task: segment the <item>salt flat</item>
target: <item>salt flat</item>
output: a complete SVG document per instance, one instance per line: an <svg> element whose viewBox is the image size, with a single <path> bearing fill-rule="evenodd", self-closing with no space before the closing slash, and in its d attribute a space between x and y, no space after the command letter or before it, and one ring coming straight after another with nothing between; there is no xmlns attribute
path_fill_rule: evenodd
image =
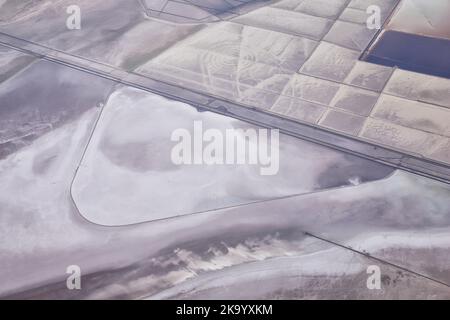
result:
<svg viewBox="0 0 450 320"><path fill-rule="evenodd" d="M16 15L2 20L1 27L3 32L79 56L104 62L118 68L215 96L229 99L250 108L257 108L273 114L394 149L445 163L450 163L446 142L434 143L432 149L412 147L409 143L394 142L380 135L368 137L364 128L370 127L374 119L381 120L372 114L372 99L381 92L428 104L435 104L448 108L448 94L449 80L362 62L358 58L375 35L375 30L366 29L367 8L370 4L380 6L382 24L398 4L400 0L381 0L373 1L357 0L347 1L335 0L324 5L322 0L290 0L274 2L245 2L245 10L220 2L186 4L209 13L214 20L168 21L166 16L148 14L148 7L161 6L161 2L119 1L115 2L79 1L85 17L85 27L74 32L66 29L62 12L69 1L63 0L52 5L48 2L28 5ZM405 133L417 130L429 140L440 140L432 132L382 119L385 130L394 126ZM305 94L289 95L292 84L297 82L300 75L314 78L300 84ZM405 20L404 15L412 5L402 5L408 7L400 12L392 22L396 31ZM319 94L307 94L313 81L327 81L318 86ZM430 118L439 118L444 111L426 107ZM335 103L344 91L352 107ZM435 12L425 12L436 21L443 21ZM348 87L372 90L362 98L360 91ZM122 17L120 21L113 18L119 11ZM420 0L408 0L416 3L422 8ZM3 6L10 9L8 1Z"/></svg>
<svg viewBox="0 0 450 320"><path fill-rule="evenodd" d="M357 185L365 175L375 173L368 161L356 161L333 151L325 158L323 149L318 159L313 151L317 146L296 142L311 151L296 158L310 174L302 173L302 188L309 178L309 187L348 185L340 188L255 204L133 226L109 228L91 224L82 216L90 212L79 212L70 198L70 187L100 111L99 107L93 106L73 120L44 134L29 145L0 160L0 177L2 181L0 201L2 235L0 245L2 276L2 295L16 293L15 297L82 297L87 298L144 297L161 293L161 297L175 293L181 287L194 285L200 294L204 277L217 277L219 283L233 290L237 284L224 279L222 273L234 274L250 262L257 262L251 274L267 277L268 281L256 294L250 285L247 291L240 290L243 297L305 297L309 285L304 279L311 276L307 268L295 271L296 280L283 292L285 273L262 273L257 265L265 266L274 257L288 257L321 266L312 276L323 282L323 289L316 291L316 297L334 297L335 293L326 290L331 286L347 291L353 283L365 282L366 267L374 262L367 258L339 253L342 267L346 272L330 270L324 266L337 261L333 256L334 249L321 240L302 242L306 231L384 259L448 283L448 262L441 257L447 257L449 213L447 185L399 171L386 179L369 182L382 176L367 176L368 182ZM144 124L156 101L167 107L166 99L132 89L121 88L115 94L130 102L141 99L152 104L120 104L122 108L112 126L103 128L109 140L103 155L95 154L100 163L121 168L121 175L157 166L161 173L170 169L170 163L150 161L152 152L142 159L150 159L140 164L127 157L117 157L136 132L143 133L134 137L144 143L152 129L147 126L119 130L120 118L140 115ZM397 283L384 282L383 297L398 296L407 291L413 297L447 297L448 288L407 273L397 279L395 269L388 267L384 272ZM86 272L86 291L79 293L65 290L65 284L57 281L65 272L66 266L75 262ZM369 297L368 291L348 291L352 297ZM181 270L177 261L190 264L192 271ZM341 281L331 281L330 276L337 273L343 277ZM119 188L116 195L126 198L126 190ZM146 198L138 200L136 204L146 205ZM271 197L280 190L269 188ZM91 162L77 170L89 169ZM160 108L159 113L164 117L166 109ZM235 181L231 190L239 190ZM184 105L185 112L195 112ZM209 289L204 294L217 295ZM299 183L290 179L294 188ZM176 108L178 103L172 102L171 108ZM147 189L157 191L154 187L147 185ZM122 140L120 133L128 131ZM356 171L361 179L354 179ZM104 112L112 105L106 104ZM256 191L246 187L241 190ZM102 156L110 162L102 162ZM38 288L46 288L44 293Z"/></svg>
<svg viewBox="0 0 450 320"><path fill-rule="evenodd" d="M224 133L229 128L250 129L253 125L209 112L199 112L193 107L138 90L124 88L113 93L105 106L76 175L72 188L72 195L77 206L83 216L90 221L102 225L124 225L183 215L304 193L351 184L352 179L362 183L387 176L392 170L384 166L355 157L343 156L335 151L283 135L280 139L280 170L273 176L261 176L259 167L255 165L226 164L213 166L205 164L195 165L175 165L171 158L171 150L177 143L171 140L171 133L178 128L186 128L194 136L193 121L201 121L204 129L215 128ZM336 168L330 175L330 167Z"/></svg>
<svg viewBox="0 0 450 320"><path fill-rule="evenodd" d="M176 21L149 15L140 1L78 1L84 16L82 30L70 31L65 27L65 8L74 1L28 1L0 0L0 32L37 42L42 54L57 48L81 64L90 66L86 58L99 61L110 74L125 74L125 79L144 75L181 86L170 90L170 99L72 68L0 46L0 271L0 297L45 299L204 298L293 299L306 298L449 299L450 278L450 188L447 184L306 141L282 135L279 176L261 177L253 166L207 167L175 167L168 157L171 148L170 134L174 128L190 127L195 119L220 129L256 127L247 123L175 100L179 95L196 95L187 88L240 103L245 107L258 109L335 133L354 137L396 149L450 164L448 125L449 80L363 62L358 59L371 34L362 31L368 4L380 5L384 22L397 0L327 0L286 0L266 3L225 16L209 10L220 20ZM79 264L83 275L83 290L66 290L67 265ZM368 266L378 265L382 272L382 290L366 289ZM341 36L341 31L353 33L355 42ZM210 4L219 6L223 2L211 0Z"/></svg>
<svg viewBox="0 0 450 320"><path fill-rule="evenodd" d="M14 72L9 78L1 83L0 90L0 159L28 145L33 141L47 132L73 120L86 110L99 105L104 102L114 83L105 79L99 78L79 71L75 72L67 72L67 68L54 63L37 60L30 56L22 55L17 58L19 60L18 67L5 72L4 75ZM48 77L46 81L42 81L43 77Z"/></svg>

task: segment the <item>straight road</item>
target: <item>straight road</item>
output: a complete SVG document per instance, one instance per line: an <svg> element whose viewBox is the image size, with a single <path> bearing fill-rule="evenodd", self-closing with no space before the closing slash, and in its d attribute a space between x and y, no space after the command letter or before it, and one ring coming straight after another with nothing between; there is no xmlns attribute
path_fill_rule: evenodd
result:
<svg viewBox="0 0 450 320"><path fill-rule="evenodd" d="M283 118L277 115L221 98L188 89L145 76L134 72L126 71L116 67L54 49L0 32L0 45L49 61L115 81L121 84L141 89L200 108L232 117L263 127L279 129L282 133L286 134L381 163L403 170L450 184L450 165L424 158L419 155L409 154L402 151L396 150L332 131L310 124L303 123Z"/></svg>

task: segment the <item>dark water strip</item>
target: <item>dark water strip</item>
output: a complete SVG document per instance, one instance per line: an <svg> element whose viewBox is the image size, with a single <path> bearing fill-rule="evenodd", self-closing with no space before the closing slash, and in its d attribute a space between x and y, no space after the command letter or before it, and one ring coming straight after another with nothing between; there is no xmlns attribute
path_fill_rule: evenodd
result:
<svg viewBox="0 0 450 320"><path fill-rule="evenodd" d="M363 58L365 61L392 67L396 66L403 69L421 73L443 77L450 79L450 40L429 37L395 31L386 31L381 35L379 39L375 44Z"/></svg>

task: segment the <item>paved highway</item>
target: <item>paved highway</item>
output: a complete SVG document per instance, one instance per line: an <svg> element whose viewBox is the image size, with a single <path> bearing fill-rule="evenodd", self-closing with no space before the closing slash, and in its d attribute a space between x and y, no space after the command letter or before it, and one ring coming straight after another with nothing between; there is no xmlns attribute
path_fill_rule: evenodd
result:
<svg viewBox="0 0 450 320"><path fill-rule="evenodd" d="M314 125L282 118L277 115L211 95L198 92L132 72L125 71L116 67L54 49L29 41L0 32L0 45L20 51L33 56L115 81L119 84L130 86L154 93L198 107L255 124L264 127L279 129L282 133L310 141L394 167L403 170L450 184L450 165L424 158L419 155L408 154L402 151L367 142L357 138L332 131Z"/></svg>

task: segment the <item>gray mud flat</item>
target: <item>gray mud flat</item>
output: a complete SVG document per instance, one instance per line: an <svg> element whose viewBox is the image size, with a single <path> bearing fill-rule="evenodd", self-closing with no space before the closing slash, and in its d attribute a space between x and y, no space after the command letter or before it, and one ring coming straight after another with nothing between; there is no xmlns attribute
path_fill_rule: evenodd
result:
<svg viewBox="0 0 450 320"><path fill-rule="evenodd" d="M280 174L262 178L252 166L176 168L167 156L171 148L170 134L174 128L190 128L194 120L202 120L209 127L246 129L255 126L187 104L123 85L74 69L0 47L0 297L31 299L341 299L450 299L450 185L288 136L281 136ZM276 123L302 121L347 134L358 132L360 137L436 159L448 161L448 80L357 61L361 49L373 35L362 26L368 1L337 0L324 7L320 1L283 0L255 10L234 13L218 23L175 23L148 16L140 1L77 1L83 12L82 30L67 30L65 9L75 1L30 1L0 0L0 32L27 40L18 43L45 53L44 45L64 52L68 61L93 66L85 58L101 61L103 68L134 77L126 71L139 72L186 87L170 87L170 97L193 95L210 103L213 99L188 91L189 87L281 115ZM67 267L76 264L82 269L82 290L67 290ZM375 265L381 269L381 290L367 290L367 267ZM379 0L384 18L398 0ZM232 11L221 12L223 1L210 0L215 17ZM326 131L335 143L342 135ZM342 35L352 33L354 42ZM189 0L201 7L204 1ZM2 41L13 41L3 34ZM164 89L170 86L157 82Z"/></svg>
<svg viewBox="0 0 450 320"><path fill-rule="evenodd" d="M92 107L99 106L104 103L110 91L115 83L111 81L68 68L60 65L44 61L36 61L20 72L1 83L0 88L0 158L4 158L24 146L28 145L34 140L46 133L75 119Z"/></svg>
<svg viewBox="0 0 450 320"><path fill-rule="evenodd" d="M367 180L363 184L351 184L293 197L125 227L105 227L94 225L81 217L70 198L70 186L99 115L99 108L93 106L80 117L46 133L31 144L0 161L0 178L3 182L0 191L0 208L2 215L0 251L0 268L7 271L1 275L3 297L48 299L85 298L217 298L240 293L242 298L336 298L345 296L359 298L385 298L402 297L442 299L448 297L449 272L446 258L449 248L448 228L450 224L449 189L445 184L398 171L391 175L382 167L312 144L289 138L287 145L309 149L295 160L308 168L310 185L315 187L338 186L357 172ZM110 141L97 157L111 157L124 147L113 138L111 130L118 135L126 131L118 130L123 116L132 114L134 108L154 117L154 110L161 110L158 126L164 127L162 119L168 119L164 106L168 104L180 112L190 112L195 117L199 116L196 109L161 98L135 89L121 88L114 91L124 99L140 103L123 104L124 114L112 113L116 117L109 127L99 119L94 135L103 132ZM384 291L375 296L364 288L366 271L367 266L375 263L384 268ZM81 266L84 276L84 290L75 292L65 288L66 267L74 263ZM148 169L131 162L113 160L108 162L125 170ZM411 271L387 266L366 256L364 252ZM304 234L311 233L340 244L342 248ZM256 289L252 285L254 277L267 280ZM302 268L276 269L286 263L293 266L299 263ZM149 135L136 136L128 127L128 137L149 139ZM45 170L33 170L42 161L46 161ZM314 283L321 283L313 295L309 289ZM232 187L247 190L244 181ZM162 163L149 161L147 165L161 167ZM328 178L340 171L341 179ZM103 112L111 111L110 99ZM170 166L159 170L162 174L171 170ZM185 288L191 288L191 295L184 295ZM350 252L346 247L355 248L361 253ZM232 124L238 127L244 126L233 119ZM229 291L217 291L217 285ZM159 102L149 106L145 101ZM365 170L372 171L371 175L363 174ZM249 290L242 290L246 282Z"/></svg>

